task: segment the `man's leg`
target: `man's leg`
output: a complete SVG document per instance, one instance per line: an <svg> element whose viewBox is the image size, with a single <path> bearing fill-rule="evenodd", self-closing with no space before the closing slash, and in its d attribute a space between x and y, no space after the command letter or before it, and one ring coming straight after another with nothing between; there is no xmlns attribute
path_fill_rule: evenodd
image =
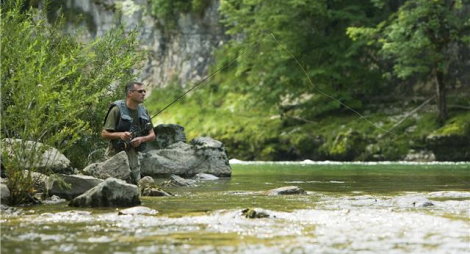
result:
<svg viewBox="0 0 470 254"><path fill-rule="evenodd" d="M138 182L141 178L140 166L140 162L138 158L138 152L134 149L133 148L128 151L126 151L126 152L128 156L129 164L131 172L131 182L135 184L139 183Z"/></svg>

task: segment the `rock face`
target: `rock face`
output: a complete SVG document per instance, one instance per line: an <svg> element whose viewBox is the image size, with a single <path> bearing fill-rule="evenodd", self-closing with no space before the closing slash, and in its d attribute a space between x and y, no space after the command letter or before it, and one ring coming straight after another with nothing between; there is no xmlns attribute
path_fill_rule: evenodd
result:
<svg viewBox="0 0 470 254"><path fill-rule="evenodd" d="M213 51L229 39L219 21L220 17L218 12L219 0L203 1L208 4L200 13L182 12L175 16L171 16L172 20L159 20L152 13L154 9L158 7L153 4L158 1L136 0L83 0L79 1L67 0L53 5L59 5L65 12L65 20L71 20L67 24L67 30L74 31L85 28L88 33L88 38L102 35L114 27L122 26L127 30L137 29L142 50L148 50L147 61L143 68L140 79L153 86L164 84L177 80L181 84L186 84L199 80L206 74L209 64L213 62ZM77 23L77 16L85 17L81 23ZM170 21L174 22L173 26L168 25Z"/></svg>
<svg viewBox="0 0 470 254"><path fill-rule="evenodd" d="M50 178L47 184L47 193L50 195L55 195L69 200L74 198L82 194L103 182L103 180L98 179L91 176L79 175L58 175L65 183L70 185L70 188L62 188L58 179Z"/></svg>
<svg viewBox="0 0 470 254"><path fill-rule="evenodd" d="M100 179L106 179L111 177L123 180L129 180L131 172L128 159L126 152L122 151L105 161L101 163L95 163L91 164L82 170L85 174L93 176Z"/></svg>
<svg viewBox="0 0 470 254"><path fill-rule="evenodd" d="M180 175L193 176L199 173L206 173L218 176L231 176L231 168L229 164L225 149L222 143L207 137L195 139L188 144L182 142L178 142L170 145L164 149L158 150L151 150L144 154L141 163L141 171L142 175L148 175L152 176L163 175L169 175L173 174Z"/></svg>
<svg viewBox="0 0 470 254"><path fill-rule="evenodd" d="M139 192L138 187L134 185L128 184L121 180L113 178L109 178L105 180L105 181L72 200L69 205L76 207L129 207L138 205L142 204L139 198Z"/></svg>
<svg viewBox="0 0 470 254"><path fill-rule="evenodd" d="M14 157L21 158L19 162L21 167L24 169L31 169L33 168L39 171L51 170L56 173L64 173L68 174L73 172L73 170L70 166L70 160L68 159L56 149L52 147L50 147L38 142L26 141L19 139L2 139L2 155L4 151L9 158Z"/></svg>

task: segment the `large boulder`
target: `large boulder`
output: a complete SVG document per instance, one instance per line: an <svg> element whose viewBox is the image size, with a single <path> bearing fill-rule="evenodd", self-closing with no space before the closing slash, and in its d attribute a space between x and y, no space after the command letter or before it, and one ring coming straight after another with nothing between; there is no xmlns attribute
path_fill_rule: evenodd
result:
<svg viewBox="0 0 470 254"><path fill-rule="evenodd" d="M59 197L67 199L72 199L82 194L103 182L104 181L91 176L81 175L57 175L61 179L54 178L50 178L47 184L47 193L52 196L53 195L59 196ZM68 187L63 186L62 183L65 183Z"/></svg>
<svg viewBox="0 0 470 254"><path fill-rule="evenodd" d="M62 173L69 174L73 173L73 169L71 167L71 161L55 148L43 144L39 142L20 140L22 139L13 139L7 138L2 140L2 155L4 154L8 155L8 159L18 159L19 166L23 169L33 169L44 172L48 170L51 170L56 173ZM3 160L7 158L2 158Z"/></svg>
<svg viewBox="0 0 470 254"><path fill-rule="evenodd" d="M75 198L70 202L69 206L80 207L130 207L142 204L139 198L139 191L136 185L129 184L120 179L112 178L108 178L103 182L79 196Z"/></svg>
<svg viewBox="0 0 470 254"><path fill-rule="evenodd" d="M85 174L93 176L100 179L106 179L111 177L127 181L130 180L131 171L130 169L128 157L125 151L122 151L105 161L100 163L94 163L89 165L82 170Z"/></svg>
<svg viewBox="0 0 470 254"><path fill-rule="evenodd" d="M184 127L176 124L160 124L155 127L153 131L157 134L155 140L151 142L147 143L146 151L157 149L162 149L166 148L170 145L179 142L186 142L186 137L184 131Z"/></svg>
<svg viewBox="0 0 470 254"><path fill-rule="evenodd" d="M141 171L142 175L148 175L152 176L177 174L178 175L193 176L199 173L206 173L218 176L231 176L231 169L223 144L220 142L211 138L205 137L196 139L187 144L183 142L178 142L170 145L164 149L156 150L152 150L144 153L141 162Z"/></svg>

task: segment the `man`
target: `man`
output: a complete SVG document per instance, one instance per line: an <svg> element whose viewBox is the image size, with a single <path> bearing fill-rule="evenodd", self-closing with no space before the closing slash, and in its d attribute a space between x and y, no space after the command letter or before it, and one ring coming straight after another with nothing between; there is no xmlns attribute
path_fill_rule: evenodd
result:
<svg viewBox="0 0 470 254"><path fill-rule="evenodd" d="M137 82L130 82L125 86L126 99L117 101L111 104L107 114L101 136L105 139L111 140L108 148L107 155L112 156L121 151L126 151L128 156L131 173L131 179L128 180L136 185L140 179L140 163L138 157L138 151L142 151L146 142L155 140L155 135L150 117L146 109L141 104L144 100L146 93L143 83Z"/></svg>

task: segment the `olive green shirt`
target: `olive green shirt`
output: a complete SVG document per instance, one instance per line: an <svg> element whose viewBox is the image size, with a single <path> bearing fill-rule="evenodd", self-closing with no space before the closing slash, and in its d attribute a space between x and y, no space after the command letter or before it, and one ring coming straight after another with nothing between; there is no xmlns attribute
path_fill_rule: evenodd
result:
<svg viewBox="0 0 470 254"><path fill-rule="evenodd" d="M114 106L110 111L107 117L106 121L104 125L104 129L110 131L115 131L119 122L120 116L120 111L118 106ZM132 125L139 125L140 123L139 119L138 118L138 110L133 110L129 108L128 108L130 116L133 120Z"/></svg>

